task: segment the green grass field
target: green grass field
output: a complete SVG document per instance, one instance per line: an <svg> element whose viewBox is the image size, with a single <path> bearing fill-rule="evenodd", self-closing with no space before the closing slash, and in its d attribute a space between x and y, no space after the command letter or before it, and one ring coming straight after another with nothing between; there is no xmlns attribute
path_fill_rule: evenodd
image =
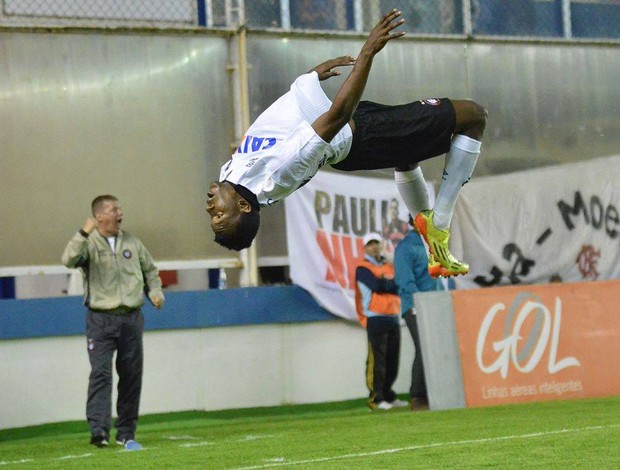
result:
<svg viewBox="0 0 620 470"><path fill-rule="evenodd" d="M363 400L324 404L209 412L189 412L142 416L136 437L144 446L143 451L129 452L112 443L109 448L99 449L89 445L89 435L85 422L72 422L0 431L0 467L26 469L55 468L63 469L128 468L169 469L179 468L238 469L257 469L283 467L322 469L508 468L620 469L620 398L560 401L500 407L412 413L404 409L370 413Z"/></svg>

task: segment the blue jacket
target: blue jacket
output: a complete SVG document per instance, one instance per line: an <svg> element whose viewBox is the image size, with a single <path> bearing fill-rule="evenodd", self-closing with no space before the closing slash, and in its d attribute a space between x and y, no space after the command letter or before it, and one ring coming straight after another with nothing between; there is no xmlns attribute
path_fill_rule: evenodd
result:
<svg viewBox="0 0 620 470"><path fill-rule="evenodd" d="M409 233L403 240L401 240L396 248L394 257L395 273L395 281L399 289L399 295L401 299L401 315L414 307L413 294L419 292L443 290L443 286L441 281L433 279L428 272L428 257L421 236L411 229Z"/></svg>

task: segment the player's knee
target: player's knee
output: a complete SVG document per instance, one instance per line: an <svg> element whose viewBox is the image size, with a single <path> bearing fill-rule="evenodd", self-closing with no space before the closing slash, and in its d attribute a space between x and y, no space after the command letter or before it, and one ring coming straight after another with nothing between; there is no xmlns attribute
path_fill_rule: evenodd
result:
<svg viewBox="0 0 620 470"><path fill-rule="evenodd" d="M415 164L407 164L396 167L393 169L397 172L405 172L414 170L419 166L416 162Z"/></svg>
<svg viewBox="0 0 620 470"><path fill-rule="evenodd" d="M473 101L472 100L472 105L474 109L474 113L476 122L476 126L481 129L483 133L486 125L488 114L487 109L483 106Z"/></svg>
<svg viewBox="0 0 620 470"><path fill-rule="evenodd" d="M466 135L477 140L481 140L485 130L488 114L488 112L485 107L472 100L463 100L454 103L455 107L457 121L456 132Z"/></svg>
<svg viewBox="0 0 620 470"><path fill-rule="evenodd" d="M468 101L470 108L470 117L468 133L471 137L480 140L484 133L486 127L488 112L486 108L474 101Z"/></svg>

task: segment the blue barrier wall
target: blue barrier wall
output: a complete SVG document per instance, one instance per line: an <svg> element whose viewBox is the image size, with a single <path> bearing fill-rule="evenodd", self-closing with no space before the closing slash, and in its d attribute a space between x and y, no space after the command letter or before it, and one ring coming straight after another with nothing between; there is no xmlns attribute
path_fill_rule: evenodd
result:
<svg viewBox="0 0 620 470"><path fill-rule="evenodd" d="M166 292L166 306L161 310L156 310L148 303L143 309L145 316L145 330L158 330L204 328L241 325L277 323L294 323L333 320L338 319L316 303L306 291L296 286L279 286L184 292ZM0 300L0 340L26 338L77 335L84 334L85 324L82 297L59 298L18 300L9 299Z"/></svg>

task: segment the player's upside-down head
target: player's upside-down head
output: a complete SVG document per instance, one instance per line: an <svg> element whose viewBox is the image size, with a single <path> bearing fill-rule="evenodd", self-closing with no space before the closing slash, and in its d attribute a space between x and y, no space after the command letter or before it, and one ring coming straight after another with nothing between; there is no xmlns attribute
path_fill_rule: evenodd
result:
<svg viewBox="0 0 620 470"><path fill-rule="evenodd" d="M258 231L260 223L260 214L258 209L253 207L248 200L241 196L229 182L213 181L210 186L207 197L206 211L210 214L212 230L215 234L215 242L229 249L237 251L250 247Z"/></svg>

